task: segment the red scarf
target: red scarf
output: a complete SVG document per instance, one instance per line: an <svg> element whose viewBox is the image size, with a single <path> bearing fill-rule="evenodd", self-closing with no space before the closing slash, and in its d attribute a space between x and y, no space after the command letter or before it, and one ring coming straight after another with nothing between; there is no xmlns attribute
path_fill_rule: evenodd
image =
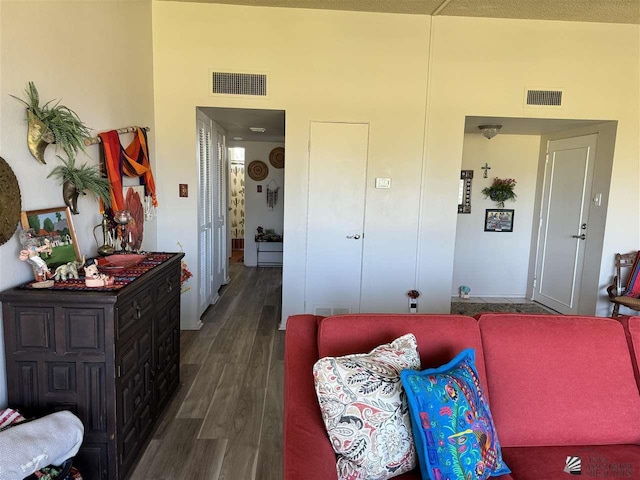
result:
<svg viewBox="0 0 640 480"><path fill-rule="evenodd" d="M151 196L153 205L157 207L154 178L151 169L149 158L146 134L144 129L136 127L135 137L129 146L125 149L121 146L118 133L114 130L98 134L102 141L101 145L104 153L106 169L110 184L111 202L111 207L113 211L123 210L125 205L122 181L123 174L129 177L140 177L141 184L145 186L145 195Z"/></svg>

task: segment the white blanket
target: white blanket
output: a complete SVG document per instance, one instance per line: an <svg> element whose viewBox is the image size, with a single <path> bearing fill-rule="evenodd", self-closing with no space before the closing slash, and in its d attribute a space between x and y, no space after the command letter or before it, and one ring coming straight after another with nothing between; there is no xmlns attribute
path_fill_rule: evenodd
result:
<svg viewBox="0 0 640 480"><path fill-rule="evenodd" d="M0 480L21 480L48 465L59 466L66 460L76 454L82 442L84 430L82 423L75 415L67 411L62 411L51 414L39 419L24 423L18 424L0 433Z"/></svg>

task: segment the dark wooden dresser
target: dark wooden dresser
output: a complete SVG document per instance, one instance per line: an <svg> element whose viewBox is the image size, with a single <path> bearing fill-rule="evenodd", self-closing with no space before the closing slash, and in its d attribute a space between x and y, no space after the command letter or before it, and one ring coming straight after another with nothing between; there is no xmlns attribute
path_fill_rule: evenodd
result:
<svg viewBox="0 0 640 480"><path fill-rule="evenodd" d="M28 415L38 416L60 410L70 410L82 420L85 430L83 443L74 463L80 470L85 480L120 480L126 478L149 437L156 421L179 384L180 312L180 261L184 254L169 254L167 259L117 291L88 291L42 290L14 288L0 293L2 303L9 405Z"/></svg>

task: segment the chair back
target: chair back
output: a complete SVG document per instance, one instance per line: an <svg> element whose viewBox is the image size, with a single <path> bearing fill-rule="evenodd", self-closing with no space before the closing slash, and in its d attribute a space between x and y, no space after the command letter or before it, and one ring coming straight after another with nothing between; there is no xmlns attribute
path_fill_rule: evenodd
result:
<svg viewBox="0 0 640 480"><path fill-rule="evenodd" d="M631 273L630 269L634 264L638 252L634 252L630 253L624 254L617 253L615 256L616 277L615 278L616 296L624 295L628 281L628 277Z"/></svg>

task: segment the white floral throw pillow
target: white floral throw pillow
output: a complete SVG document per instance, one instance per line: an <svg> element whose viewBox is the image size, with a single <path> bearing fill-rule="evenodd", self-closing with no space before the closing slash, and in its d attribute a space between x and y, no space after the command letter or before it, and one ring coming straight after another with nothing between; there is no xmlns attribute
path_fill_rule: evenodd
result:
<svg viewBox="0 0 640 480"><path fill-rule="evenodd" d="M383 480L397 476L413 469L417 463L406 396L400 380L400 372L405 369L421 369L416 340L413 334L407 334L390 343L377 347L367 354L357 354L340 357L326 357L317 361L313 370L316 391L325 424L333 447L338 456L337 466L338 480Z"/></svg>

